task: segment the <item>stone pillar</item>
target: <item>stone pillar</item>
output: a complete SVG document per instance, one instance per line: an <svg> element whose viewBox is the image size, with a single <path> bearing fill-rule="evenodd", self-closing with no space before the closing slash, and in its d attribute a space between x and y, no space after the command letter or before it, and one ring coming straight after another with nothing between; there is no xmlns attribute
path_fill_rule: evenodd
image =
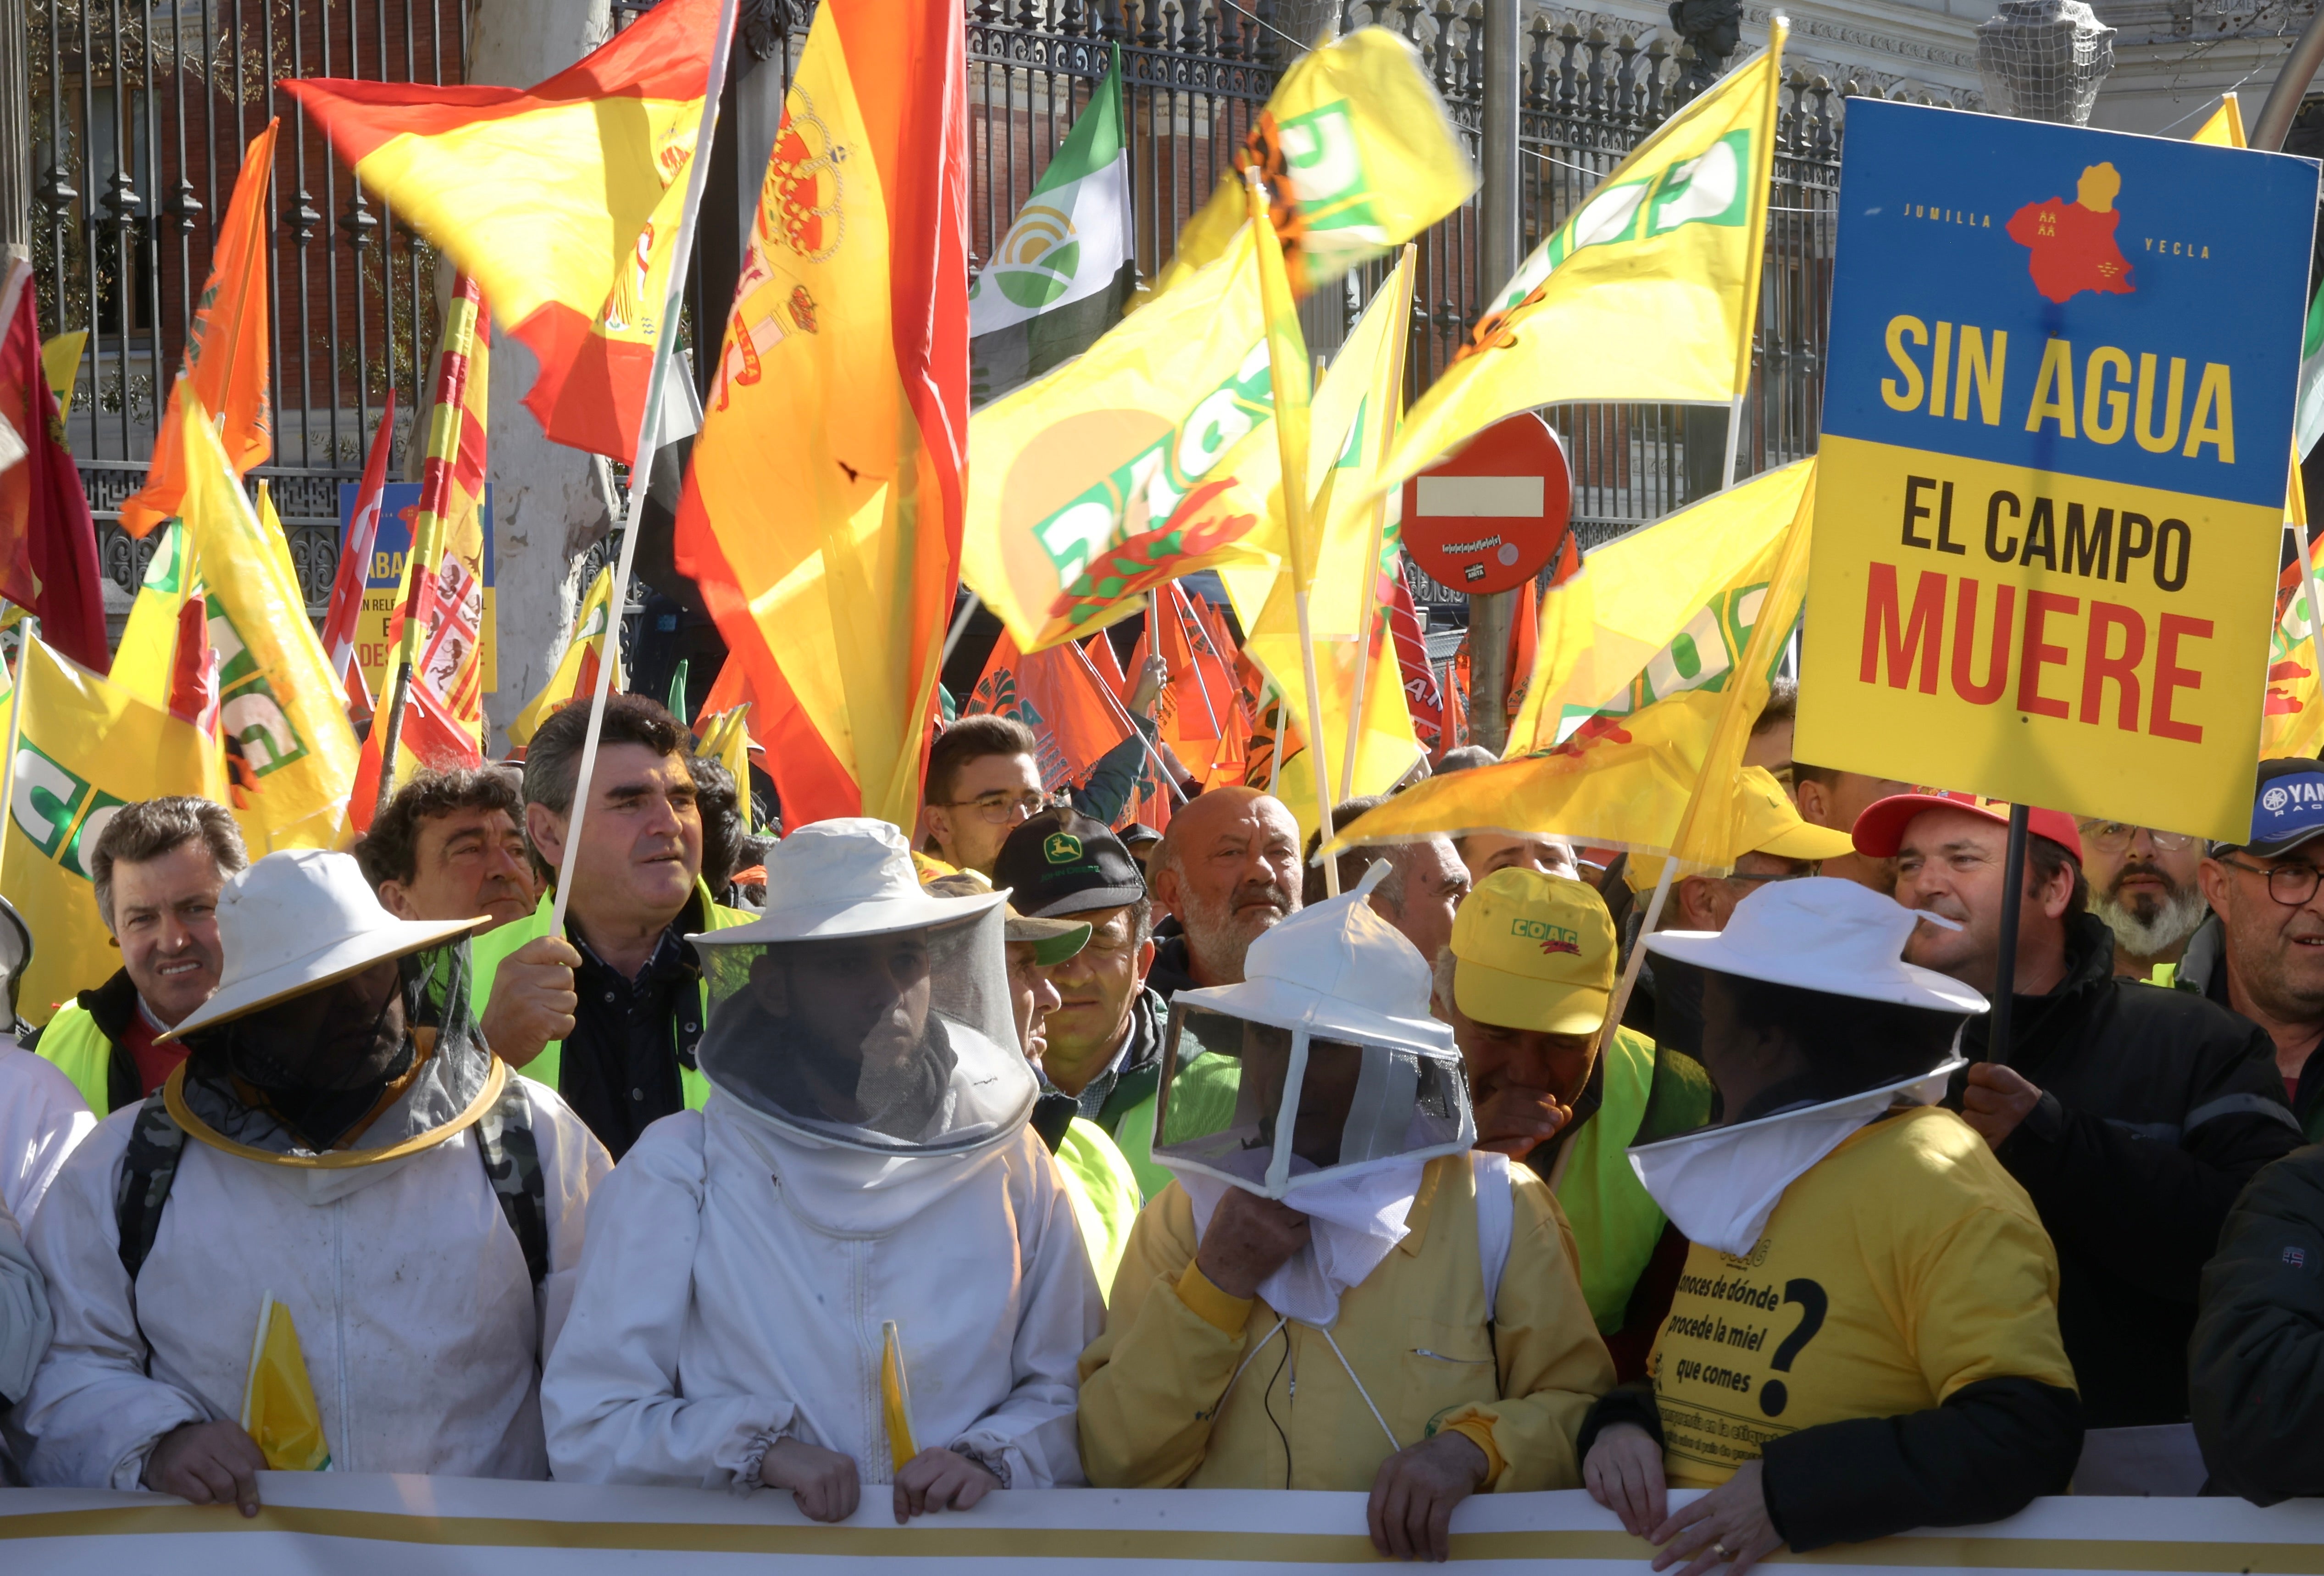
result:
<svg viewBox="0 0 2324 1576"><path fill-rule="evenodd" d="M32 217L32 155L30 124L30 89L28 69L29 20L25 0L0 0L0 262L29 257ZM55 325L42 325L53 333Z"/></svg>
<svg viewBox="0 0 2324 1576"><path fill-rule="evenodd" d="M546 681L559 654L578 594L581 556L613 528L619 510L610 465L601 458L550 441L521 400L538 372L534 356L501 326L495 336L490 376L491 479L493 486L497 688L484 698L494 753L506 750L506 723ZM472 10L468 80L485 85L530 86L572 64L610 36L613 25L606 0L475 0Z"/></svg>

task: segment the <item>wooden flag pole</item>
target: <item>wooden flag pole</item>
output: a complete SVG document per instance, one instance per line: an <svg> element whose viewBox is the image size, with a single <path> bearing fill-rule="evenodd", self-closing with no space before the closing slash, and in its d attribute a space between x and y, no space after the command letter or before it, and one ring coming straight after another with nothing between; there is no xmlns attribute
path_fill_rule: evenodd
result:
<svg viewBox="0 0 2324 1576"><path fill-rule="evenodd" d="M1354 797L1354 770L1360 742L1361 720L1369 696L1369 667L1378 607L1379 566L1385 539L1386 492L1374 502L1372 533L1362 595L1348 732L1341 774L1340 798ZM1373 475L1376 478L1385 464L1400 417L1401 394L1409 335L1409 321L1416 246L1407 242L1390 283L1398 290L1391 375L1385 381L1392 408L1378 412Z"/></svg>
<svg viewBox="0 0 2324 1576"><path fill-rule="evenodd" d="M715 136L718 106L727 72L738 0L723 0L693 154L688 161L687 190L672 257L669 288L658 328L645 403L635 448L620 549L608 598L605 658L599 663L572 802L568 812L549 934L563 936L574 872L597 755L613 669L618 659L621 615L626 604L653 456L659 441L665 386L682 308L682 300Z"/></svg>

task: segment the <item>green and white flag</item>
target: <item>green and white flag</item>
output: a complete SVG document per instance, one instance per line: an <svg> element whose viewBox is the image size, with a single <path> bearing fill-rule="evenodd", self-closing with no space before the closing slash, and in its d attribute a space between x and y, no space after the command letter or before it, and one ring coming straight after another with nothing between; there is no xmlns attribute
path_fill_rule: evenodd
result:
<svg viewBox="0 0 2324 1576"><path fill-rule="evenodd" d="M983 405L1080 354L1120 318L1134 285L1131 215L1118 45L1108 71L969 292L973 405Z"/></svg>
<svg viewBox="0 0 2324 1576"><path fill-rule="evenodd" d="M2324 290L2319 290L2310 305L2306 322L2299 378L2295 420L2297 455L2303 459L2324 435Z"/></svg>

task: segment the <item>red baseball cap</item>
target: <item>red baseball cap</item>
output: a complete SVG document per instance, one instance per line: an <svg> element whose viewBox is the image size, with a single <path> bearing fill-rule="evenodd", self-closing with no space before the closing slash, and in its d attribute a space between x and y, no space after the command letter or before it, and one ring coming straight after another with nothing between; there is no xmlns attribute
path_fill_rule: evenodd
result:
<svg viewBox="0 0 2324 1576"><path fill-rule="evenodd" d="M1858 853L1875 858L1895 857L1907 826L1920 815L1933 808L1962 810L2006 826L2013 806L2008 802L1962 793L1916 793L1894 796L1877 801L1860 814L1851 832ZM2061 811L2032 807L2027 829L2061 847L2080 863L2085 856L2076 818Z"/></svg>

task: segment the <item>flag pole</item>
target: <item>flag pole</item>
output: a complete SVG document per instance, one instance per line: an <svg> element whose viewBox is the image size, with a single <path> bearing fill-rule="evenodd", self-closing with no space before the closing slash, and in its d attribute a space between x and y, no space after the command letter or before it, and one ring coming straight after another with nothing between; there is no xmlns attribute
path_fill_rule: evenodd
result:
<svg viewBox="0 0 2324 1576"><path fill-rule="evenodd" d="M1115 696L1095 668L1080 641L1068 640L1060 643L1073 650L1085 669L1094 687L1116 715L1144 745L1145 753L1152 760L1164 786L1175 802L1183 805L1187 797L1178 788L1155 742L1148 740L1121 699Z"/></svg>
<svg viewBox="0 0 2324 1576"><path fill-rule="evenodd" d="M1308 368L1296 362L1286 368L1276 355L1275 318L1290 310L1289 301L1266 300L1270 371L1270 396L1278 438L1282 498L1292 562L1290 568L1296 629L1306 694L1307 736L1321 846L1333 840L1332 785L1326 762L1308 590L1309 563L1305 420L1296 433L1286 422L1283 392L1286 377L1305 377ZM1278 247L1259 171L1256 165L1245 169L1250 222L1258 227L1263 300L1275 294L1268 287L1271 276L1282 274L1279 254L1271 272L1267 265L1269 249ZM1336 861L1325 861L1323 870L1327 897L1340 896Z"/></svg>
<svg viewBox="0 0 2324 1576"><path fill-rule="evenodd" d="M613 669L618 660L620 620L627 600L639 535L638 526L660 435L663 398L715 135L718 106L727 72L736 14L736 0L723 0L693 152L688 161L687 190L672 257L669 287L660 318L629 484L621 545L608 598L605 659L599 663L565 837L548 935L563 935L576 858L600 740Z"/></svg>
<svg viewBox="0 0 2324 1576"><path fill-rule="evenodd" d="M1373 639L1372 626L1378 612L1379 567L1384 543L1387 495L1384 491L1374 500L1373 522L1361 601L1361 615L1356 624L1358 642L1346 746L1342 765L1340 796L1342 800L1354 797L1353 771L1360 746L1361 719L1369 696L1369 668ZM1392 405L1378 416L1379 438L1374 461L1374 475L1383 470L1397 427L1408 342L1412 281L1416 245L1406 244L1395 276L1398 290L1391 375L1385 381Z"/></svg>
<svg viewBox="0 0 2324 1576"><path fill-rule="evenodd" d="M407 555L399 665L383 738L374 821L384 813L392 796L398 749L420 644L422 594L439 556L466 410L466 382L478 315L483 311L481 289L472 275L456 276L438 377L417 524Z"/></svg>

